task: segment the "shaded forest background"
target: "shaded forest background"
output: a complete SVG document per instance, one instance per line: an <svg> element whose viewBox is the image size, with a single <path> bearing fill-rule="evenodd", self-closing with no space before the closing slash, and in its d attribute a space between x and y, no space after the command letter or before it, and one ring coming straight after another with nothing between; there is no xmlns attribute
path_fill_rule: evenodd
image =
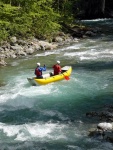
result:
<svg viewBox="0 0 113 150"><path fill-rule="evenodd" d="M0 3L0 41L4 40L8 40L10 36L15 36L24 38L33 37L40 38L50 36L54 34L58 31L62 31L63 30L63 26L64 24L71 25L75 23L75 20L80 19L85 19L106 18L112 18L113 16L113 0L1 0Z"/></svg>

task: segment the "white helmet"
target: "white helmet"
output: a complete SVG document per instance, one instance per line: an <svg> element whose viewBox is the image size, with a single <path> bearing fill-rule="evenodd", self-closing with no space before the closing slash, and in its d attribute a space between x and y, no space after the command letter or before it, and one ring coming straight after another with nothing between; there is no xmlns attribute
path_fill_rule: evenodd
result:
<svg viewBox="0 0 113 150"><path fill-rule="evenodd" d="M60 61L57 61L57 64L60 64Z"/></svg>
<svg viewBox="0 0 113 150"><path fill-rule="evenodd" d="M37 66L40 66L40 63L37 63Z"/></svg>

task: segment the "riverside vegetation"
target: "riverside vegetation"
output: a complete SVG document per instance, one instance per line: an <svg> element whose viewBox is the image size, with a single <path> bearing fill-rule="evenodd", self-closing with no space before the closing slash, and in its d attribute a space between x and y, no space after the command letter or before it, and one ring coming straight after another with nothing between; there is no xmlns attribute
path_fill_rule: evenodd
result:
<svg viewBox="0 0 113 150"><path fill-rule="evenodd" d="M9 40L11 36L15 36L19 38L23 38L34 37L40 39L44 38L43 39L47 38L51 39L51 35L52 36L58 31L68 31L64 29L67 24L70 25L75 24L75 20L78 18L82 18L86 19L112 17L112 13L113 7L112 9L113 4L112 0L107 0L97 1L89 0L85 2L82 0L61 0L63 1L55 0L37 0L39 1L33 0L1 0L0 3L0 41ZM77 34L75 35L79 36L81 35ZM78 26L81 28L81 25Z"/></svg>
<svg viewBox="0 0 113 150"><path fill-rule="evenodd" d="M61 43L65 41L66 44L67 42L67 38L69 42L70 40L68 39L80 38L82 37L95 35L99 30L97 29L92 29L85 27L80 24L75 24L75 19L77 14L78 14L82 11L83 13L83 8L80 7L80 3L82 3L82 0L81 1L77 0L66 1L48 0L38 0L40 1L32 0L33 1L27 0L20 0L16 1L12 0L1 0L0 3L0 40L1 44L0 51L0 59L1 59L0 63L1 65L5 65L7 64L4 59L5 58L10 58L8 57L14 58L22 55L31 54L36 50L39 49L51 49L49 43L52 42L56 42L56 41ZM44 44L36 46L36 41L40 41L38 40L45 40L49 42L48 44L46 43L49 47ZM35 47L33 44L33 48L32 50L31 44L32 40L30 42L30 39L35 39ZM54 47L52 43L52 49L55 48L57 44L54 45ZM62 31L67 34L65 35L61 34L62 32ZM66 35L69 33L71 35Z"/></svg>

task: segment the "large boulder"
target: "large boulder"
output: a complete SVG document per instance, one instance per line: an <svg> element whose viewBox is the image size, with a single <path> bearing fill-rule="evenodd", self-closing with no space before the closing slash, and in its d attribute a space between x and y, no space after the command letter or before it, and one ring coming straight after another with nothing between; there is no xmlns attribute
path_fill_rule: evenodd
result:
<svg viewBox="0 0 113 150"><path fill-rule="evenodd" d="M100 122L97 126L97 129L105 131L110 130L112 130L113 127L111 123L103 122L101 124Z"/></svg>
<svg viewBox="0 0 113 150"><path fill-rule="evenodd" d="M26 56L27 55L24 51L20 50L19 49L16 53L17 56Z"/></svg>
<svg viewBox="0 0 113 150"><path fill-rule="evenodd" d="M51 50L57 47L59 45L55 44L52 44L45 41L40 41L38 42L40 46L42 49L43 50Z"/></svg>
<svg viewBox="0 0 113 150"><path fill-rule="evenodd" d="M29 56L30 55L34 53L34 49L31 47L27 49L26 52Z"/></svg>
<svg viewBox="0 0 113 150"><path fill-rule="evenodd" d="M56 40L54 41L59 43L63 42L63 38L58 36L57 37L56 36L54 40Z"/></svg>
<svg viewBox="0 0 113 150"><path fill-rule="evenodd" d="M35 50L37 51L41 49L40 44L37 42L39 41L35 42L31 42L31 45L34 49Z"/></svg>
<svg viewBox="0 0 113 150"><path fill-rule="evenodd" d="M17 50L23 50L23 47L17 44L13 45L15 46L11 46L11 49L19 51Z"/></svg>

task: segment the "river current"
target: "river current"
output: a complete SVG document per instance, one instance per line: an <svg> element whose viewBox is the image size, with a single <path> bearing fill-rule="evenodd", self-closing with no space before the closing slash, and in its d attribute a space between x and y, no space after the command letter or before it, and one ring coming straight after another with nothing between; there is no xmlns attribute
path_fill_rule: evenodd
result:
<svg viewBox="0 0 113 150"><path fill-rule="evenodd" d="M109 104L109 105L113 103L113 32L112 28L113 26L113 20L109 19L100 20L84 21L84 23L92 26L96 26L101 27L105 29L105 33L100 36L87 39L82 39L75 43L70 44L56 50L48 51L42 51L35 55L24 58L12 60L8 60L9 66L0 68L0 82L5 85L0 87L0 150L113 150L113 144L105 141L101 138L94 138L88 137L88 130L96 126L99 120L87 118L85 114L90 111L97 111L106 105ZM46 85L42 86L30 86L26 78L34 76L34 70L38 61L41 65L46 64L47 68L46 72L50 72L54 63L56 63L56 59L61 61L61 66L70 65L72 66L73 70L69 80L64 80Z"/></svg>

